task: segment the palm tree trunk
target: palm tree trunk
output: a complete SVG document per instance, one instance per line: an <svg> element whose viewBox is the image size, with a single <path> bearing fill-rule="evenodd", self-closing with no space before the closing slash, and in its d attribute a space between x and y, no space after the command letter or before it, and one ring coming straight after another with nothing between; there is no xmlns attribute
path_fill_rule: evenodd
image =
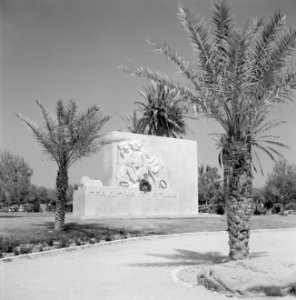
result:
<svg viewBox="0 0 296 300"><path fill-rule="evenodd" d="M224 159L223 166L223 189L224 201L224 205L226 202L227 197L228 199L228 179L229 181L228 175L229 177L228 163L227 159Z"/></svg>
<svg viewBox="0 0 296 300"><path fill-rule="evenodd" d="M66 194L68 186L68 179L67 168L64 166L60 166L57 175L56 183L57 193L57 199L55 215L55 220L54 229L59 231L64 229L65 223L66 202Z"/></svg>
<svg viewBox="0 0 296 300"><path fill-rule="evenodd" d="M229 167L229 183L228 196L226 200L227 219L229 238L229 243L230 249L229 258L232 260L238 260L247 259L249 256L250 223L250 218L252 211L252 183L251 160L250 154L245 145L236 143L236 145L232 145L229 153L230 155L227 163Z"/></svg>

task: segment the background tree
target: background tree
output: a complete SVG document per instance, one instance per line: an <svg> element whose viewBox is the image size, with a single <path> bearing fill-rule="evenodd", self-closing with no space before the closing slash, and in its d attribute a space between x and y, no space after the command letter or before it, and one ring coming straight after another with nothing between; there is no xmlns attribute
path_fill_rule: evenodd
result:
<svg viewBox="0 0 296 300"><path fill-rule="evenodd" d="M40 210L40 205L44 203L47 207L51 201L48 194L48 189L45 187L41 186L37 186L33 184L31 184L28 196L25 203L24 208L25 211L34 212L39 212Z"/></svg>
<svg viewBox="0 0 296 300"><path fill-rule="evenodd" d="M32 131L36 139L40 144L45 152L57 163L58 169L56 181L57 197L55 215L55 223L54 228L57 230L63 230L65 221L65 208L67 196L68 182L68 170L71 165L83 157L88 156L96 152L100 146L107 142L100 140L99 132L104 124L109 120L108 116L102 114L99 107L95 106L90 107L85 113L79 113L76 103L72 100L66 107L61 100L58 100L56 104L56 117L50 115L43 105L38 100L37 103L41 110L45 123L43 128L39 127L36 123L20 114L16 114Z"/></svg>
<svg viewBox="0 0 296 300"><path fill-rule="evenodd" d="M177 93L160 83L157 84L153 83L140 93L144 99L144 102L135 102L139 106L139 110L142 114L139 119L138 126L140 132L150 135L173 137L180 137L186 133L186 125L184 115L184 111L180 104Z"/></svg>
<svg viewBox="0 0 296 300"><path fill-rule="evenodd" d="M47 188L42 186L40 187L39 187L35 185L31 185L29 195L29 199L27 199L31 202L38 201L38 202L46 204L49 201Z"/></svg>
<svg viewBox="0 0 296 300"><path fill-rule="evenodd" d="M0 186L1 202L6 204L7 206L13 204L19 205L24 202L29 193L31 176L32 176L33 172L32 170L22 157L15 155L8 151L0 150Z"/></svg>
<svg viewBox="0 0 296 300"><path fill-rule="evenodd" d="M218 169L216 167L204 166L202 164L202 166L198 168L198 197L199 205L204 205L207 207L214 208L217 204L219 196L221 192L221 177L218 173Z"/></svg>
<svg viewBox="0 0 296 300"><path fill-rule="evenodd" d="M180 97L193 105L196 111L216 120L221 126L227 137L228 144L224 154L229 176L228 193L226 199L227 219L230 251L229 256L232 260L245 259L249 257L249 245L250 231L249 220L252 213L252 144L250 140L253 134L252 129L257 114L262 112L266 120L274 105L291 99L291 90L296 88L296 74L294 69L290 68L289 60L295 48L296 42L296 29L287 28L285 24L285 16L276 12L269 22L265 24L257 19L249 21L242 29L235 22L229 4L224 0L222 3L213 5L211 15L210 24L206 24L199 18L194 16L189 9L180 6L178 16L189 36L193 50L194 59L193 64L187 61L165 43L158 43L149 41L154 48L164 54L169 60L175 64L184 78L176 80L146 67L138 67L131 71L125 70L135 75L146 78L163 85L177 93Z"/></svg>
<svg viewBox="0 0 296 300"><path fill-rule="evenodd" d="M295 208L296 206L296 164L288 164L286 160L281 160L276 162L273 169L272 173L268 175L268 176L264 190L265 204L266 208L270 209L276 204L280 204L284 206L291 202L295 202Z"/></svg>

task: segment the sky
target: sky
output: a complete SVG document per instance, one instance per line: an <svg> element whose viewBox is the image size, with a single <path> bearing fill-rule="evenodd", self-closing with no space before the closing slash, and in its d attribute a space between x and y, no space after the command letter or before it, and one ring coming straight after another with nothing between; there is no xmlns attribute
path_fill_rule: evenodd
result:
<svg viewBox="0 0 296 300"><path fill-rule="evenodd" d="M24 0L0 0L0 148L8 150L17 155L21 155L33 170L32 183L54 188L57 169L56 164L48 158L30 132L14 114L20 113L32 119L38 123L42 123L42 117L35 100L41 101L48 110L54 112L56 102L59 98L64 101L75 100L80 110L85 111L90 105L97 104L103 112L111 116L111 120L103 127L102 134L115 130L123 130L127 127L119 115L131 113L135 108L134 102L141 100L138 91L148 84L148 80L132 77L117 68L122 65L127 67L146 66L172 75L176 75L176 69L162 56L154 52L146 42L147 38L167 42L186 58L193 59L188 37L176 16L180 0ZM294 24L296 12L296 0L232 0L232 8L236 19L240 25L257 16L268 20L275 10L281 10L287 17L288 25ZM222 131L214 121L200 119L187 121L191 131L185 138L198 141L198 165L207 164L218 167L218 152L212 134ZM290 163L296 163L296 140L295 136L296 120L296 102L276 109L271 118L288 121L271 132L280 136L282 142L291 147L281 151ZM81 176L87 175L93 178L100 178L100 168L95 155L78 162L69 169L69 183L78 183ZM213 1L203 0L182 0L183 5L189 7L204 19L208 18ZM273 163L262 154L261 158L265 175L255 174L253 186L263 186L268 174L272 171Z"/></svg>

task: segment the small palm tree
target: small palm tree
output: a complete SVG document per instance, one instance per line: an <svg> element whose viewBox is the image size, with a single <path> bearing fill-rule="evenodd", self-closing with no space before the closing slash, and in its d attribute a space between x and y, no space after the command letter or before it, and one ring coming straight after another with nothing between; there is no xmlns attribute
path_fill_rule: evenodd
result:
<svg viewBox="0 0 296 300"><path fill-rule="evenodd" d="M139 91L145 100L145 102L136 102L142 115L139 120L139 127L141 131L146 133L149 135L172 137L176 138L186 134L186 124L184 118L183 108L180 105L180 101L176 93L165 86L161 84L152 83L143 91Z"/></svg>
<svg viewBox="0 0 296 300"><path fill-rule="evenodd" d="M43 128L39 127L35 122L19 114L16 115L32 130L33 134L44 150L58 165L58 169L56 181L57 197L54 228L57 230L63 230L65 222L65 207L67 195L68 181L68 170L70 166L78 160L82 158L90 155L98 150L100 146L107 142L99 139L99 132L104 124L109 120L109 116L103 115L99 107L95 106L91 106L85 113L79 113L75 101L70 101L69 105L65 106L61 100L58 100L56 106L56 117L50 115L43 105L37 99L37 102L42 112L45 123Z"/></svg>
<svg viewBox="0 0 296 300"><path fill-rule="evenodd" d="M250 218L252 211L252 149L253 145L251 138L254 133L252 129L258 113L262 113L265 119L269 116L269 112L274 105L285 102L291 98L291 91L296 88L296 72L289 62L296 46L296 28L288 28L285 24L285 16L276 12L269 22L265 24L257 19L252 20L241 28L236 24L228 2L224 1L220 4L215 4L212 9L211 24L205 24L201 19L195 17L189 9L180 6L178 16L190 39L193 51L194 59L192 63L187 61L165 43L161 44L149 41L152 46L163 54L176 65L179 71L183 76L182 80L177 80L145 67L138 67L133 70L124 70L137 76L146 78L163 85L177 93L183 99L194 106L197 112L215 120L220 124L227 138L227 147L225 152L225 159L228 170L228 195L226 199L227 217L230 250L229 257L234 260L245 259L249 256Z"/></svg>

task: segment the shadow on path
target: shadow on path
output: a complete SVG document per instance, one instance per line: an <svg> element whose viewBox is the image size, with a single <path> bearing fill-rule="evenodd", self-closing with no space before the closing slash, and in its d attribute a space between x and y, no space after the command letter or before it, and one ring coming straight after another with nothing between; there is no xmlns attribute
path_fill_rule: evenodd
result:
<svg viewBox="0 0 296 300"><path fill-rule="evenodd" d="M183 249L175 249L176 254L146 254L149 256L166 259L167 261L160 262L136 263L130 264L130 266L139 267L169 267L188 266L202 264L200 265L209 264L219 264L224 263L228 261L228 255L222 255L221 252L207 252L203 253L199 252L191 251ZM250 255L250 259L251 258L266 256L266 252L255 252Z"/></svg>
<svg viewBox="0 0 296 300"><path fill-rule="evenodd" d="M0 215L1 220L3 218L23 218L23 216L17 216L9 215L3 216L5 215Z"/></svg>

